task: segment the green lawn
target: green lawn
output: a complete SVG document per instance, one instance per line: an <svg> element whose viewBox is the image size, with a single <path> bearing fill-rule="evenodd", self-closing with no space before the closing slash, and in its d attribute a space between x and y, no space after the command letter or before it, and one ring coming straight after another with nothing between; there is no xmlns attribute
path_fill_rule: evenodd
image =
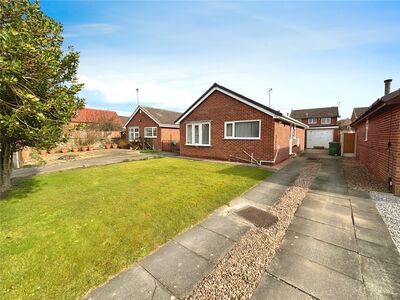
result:
<svg viewBox="0 0 400 300"><path fill-rule="evenodd" d="M218 207L224 204L270 174L268 171L256 168L194 161L172 158L161 158L152 160L124 163L94 168L80 169L23 179L0 203L0 299L34 298L38 299L59 298L74 299L85 294L89 289L103 283L110 276L119 272L167 241L189 226L201 220Z"/></svg>

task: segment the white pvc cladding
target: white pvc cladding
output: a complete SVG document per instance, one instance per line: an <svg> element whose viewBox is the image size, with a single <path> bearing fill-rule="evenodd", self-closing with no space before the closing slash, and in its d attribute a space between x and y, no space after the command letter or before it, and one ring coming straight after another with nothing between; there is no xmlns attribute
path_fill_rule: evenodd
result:
<svg viewBox="0 0 400 300"><path fill-rule="evenodd" d="M132 114L128 120L123 127L125 129L126 127L132 119L136 114L137 112L141 111L143 112L155 122L159 127L168 128L179 128L179 125L175 124L164 124L160 123L154 118L144 109L140 106L138 106Z"/></svg>
<svg viewBox="0 0 400 300"><path fill-rule="evenodd" d="M218 91L227 95L234 99L235 99L266 114L272 117L272 118L280 120L300 127L306 128L310 127L309 126L299 121L288 116L280 115L278 115L264 108L246 100L241 97L238 96L216 86L216 87L212 88L210 91L197 101L197 103L189 110L185 113L179 117L175 124L180 124L183 119L185 118L203 102L215 91Z"/></svg>

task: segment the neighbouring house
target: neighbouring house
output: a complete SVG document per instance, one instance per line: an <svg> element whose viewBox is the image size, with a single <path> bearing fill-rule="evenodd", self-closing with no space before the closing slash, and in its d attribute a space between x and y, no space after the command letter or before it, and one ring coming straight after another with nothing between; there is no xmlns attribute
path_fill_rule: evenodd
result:
<svg viewBox="0 0 400 300"><path fill-rule="evenodd" d="M183 156L223 160L242 161L260 164L265 163L278 163L288 158L292 155L304 151L304 129L306 125L271 108L215 83L176 120L176 124L180 124L180 137L181 141L180 154Z"/></svg>
<svg viewBox="0 0 400 300"><path fill-rule="evenodd" d="M353 110L351 118L351 122L353 122L368 110L368 107L355 107L357 108L353 108Z"/></svg>
<svg viewBox="0 0 400 300"><path fill-rule="evenodd" d="M150 148L155 150L172 151L179 150L179 142L180 138L179 131L179 126L173 122L179 117L181 113L152 107L142 106L138 106L127 121L124 126L126 133L129 142L136 143L139 148Z"/></svg>
<svg viewBox="0 0 400 300"><path fill-rule="evenodd" d="M391 78L385 81L385 91L384 96L378 99L361 115L350 125L356 129L357 135L357 158L376 176L388 184L388 188L397 195L400 195L400 89L390 92Z"/></svg>
<svg viewBox="0 0 400 300"><path fill-rule="evenodd" d="M292 110L290 116L295 119L309 126L306 130L306 148L329 148L329 142L335 141L339 143L339 134L338 119L340 116L338 107L326 107L320 108L306 109Z"/></svg>

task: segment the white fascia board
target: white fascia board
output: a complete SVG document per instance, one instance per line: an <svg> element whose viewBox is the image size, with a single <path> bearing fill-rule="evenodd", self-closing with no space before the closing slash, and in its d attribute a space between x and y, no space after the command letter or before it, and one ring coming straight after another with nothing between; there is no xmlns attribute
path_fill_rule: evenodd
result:
<svg viewBox="0 0 400 300"><path fill-rule="evenodd" d="M178 124L188 115L195 109L206 99L215 91L218 91L231 97L239 101L267 114L274 118L278 117L277 115L254 104L249 102L242 98L228 92L218 87L215 87L212 89L197 102L195 106L194 106L187 112L178 119L175 123Z"/></svg>
<svg viewBox="0 0 400 300"><path fill-rule="evenodd" d="M287 116L280 116L275 119L277 119L287 122L291 124L298 125L296 126L302 127L306 129L310 128L309 127L309 126L297 120Z"/></svg>

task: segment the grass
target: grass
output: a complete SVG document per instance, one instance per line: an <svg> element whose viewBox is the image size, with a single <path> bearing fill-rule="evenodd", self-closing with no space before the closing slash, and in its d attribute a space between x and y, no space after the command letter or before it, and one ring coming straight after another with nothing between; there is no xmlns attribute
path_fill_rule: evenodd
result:
<svg viewBox="0 0 400 300"><path fill-rule="evenodd" d="M174 158L163 158L159 159L117 164L107 166L61 172L24 179L18 182L16 186L0 203L0 299L45 299L52 298L75 299L83 295L90 289L101 284L109 278L169 240L186 228L204 218L215 209L224 204L270 174L267 170L257 168L186 160Z"/></svg>

